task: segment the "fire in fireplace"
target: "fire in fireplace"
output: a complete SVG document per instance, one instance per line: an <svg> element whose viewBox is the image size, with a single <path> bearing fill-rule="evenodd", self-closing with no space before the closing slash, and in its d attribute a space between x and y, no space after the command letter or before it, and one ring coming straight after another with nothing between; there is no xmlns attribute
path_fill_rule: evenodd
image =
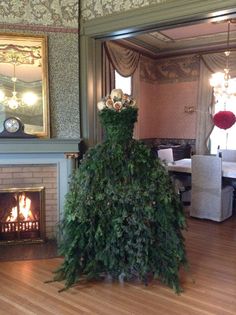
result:
<svg viewBox="0 0 236 315"><path fill-rule="evenodd" d="M25 241L34 242L43 241L45 236L44 209L44 187L38 187L34 188L22 188L0 189L0 244L2 243L27 242Z"/></svg>

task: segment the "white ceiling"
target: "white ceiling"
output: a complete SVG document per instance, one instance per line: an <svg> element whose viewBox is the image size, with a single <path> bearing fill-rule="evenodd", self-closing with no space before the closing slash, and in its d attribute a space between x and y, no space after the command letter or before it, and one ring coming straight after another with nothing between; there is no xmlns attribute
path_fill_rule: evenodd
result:
<svg viewBox="0 0 236 315"><path fill-rule="evenodd" d="M206 23L184 26L168 29L155 31L120 40L118 41L125 45L141 51L153 57L162 57L187 53L207 51L223 49L227 48L227 39L228 21L220 21L222 22ZM230 27L229 46L232 48L236 47L236 20L231 20Z"/></svg>

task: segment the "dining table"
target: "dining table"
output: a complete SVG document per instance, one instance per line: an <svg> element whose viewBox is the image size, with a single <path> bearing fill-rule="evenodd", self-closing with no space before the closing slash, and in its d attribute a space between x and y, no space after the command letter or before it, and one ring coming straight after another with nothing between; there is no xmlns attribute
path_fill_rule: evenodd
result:
<svg viewBox="0 0 236 315"><path fill-rule="evenodd" d="M192 170L191 169L191 158L187 158L183 159L171 162L167 164L167 170L170 172L175 172L186 173L191 174ZM234 162L222 161L222 177L231 178L236 178L236 162Z"/></svg>

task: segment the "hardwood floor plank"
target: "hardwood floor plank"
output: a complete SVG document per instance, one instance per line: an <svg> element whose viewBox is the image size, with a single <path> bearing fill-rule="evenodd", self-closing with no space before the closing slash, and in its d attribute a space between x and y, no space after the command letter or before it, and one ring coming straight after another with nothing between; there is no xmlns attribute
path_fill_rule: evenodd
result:
<svg viewBox="0 0 236 315"><path fill-rule="evenodd" d="M14 315L19 314L30 315L34 315L36 314L30 311L29 311L23 307L18 303L13 302L10 296L10 298L5 297L1 295L0 297L1 309L2 314ZM3 300L3 304L2 302ZM6 310L6 314L5 312Z"/></svg>
<svg viewBox="0 0 236 315"><path fill-rule="evenodd" d="M81 311L78 307L83 308L84 313L87 312L86 305L95 312L96 311L98 315L99 309L101 309L101 314L106 314L104 310L104 303L106 307L107 301L100 301L94 293L94 289L92 287L92 292L89 291L90 283L87 288L88 292L84 292L82 287L78 293L80 293L75 297L71 295L72 290L61 293L57 291L63 288L63 284L56 282L52 284L45 284L42 280L42 275L35 270L35 271L32 270L31 265L32 262L28 262L28 267L26 263L24 266L24 271L28 274L30 274L30 280L24 277L21 277L21 281L26 285L33 288L36 287L42 292L47 292L48 289L51 289L50 285L53 285L53 290L47 293L52 297L56 297L58 299L64 299L64 303L67 301L70 306L73 305L79 309L76 311ZM16 264L12 261L9 267L6 269L6 273L10 273L9 278L13 279L13 281L17 281L19 278L18 276L19 272L18 268L20 264ZM110 305L110 310L108 307L106 308L107 314L123 314L129 314L125 312L121 312L115 305ZM78 295L81 296L81 294L84 302L85 300L85 307L81 306L78 302ZM49 272L47 272L47 280L51 274L52 270ZM58 302L61 308L63 303L58 301ZM4 268L1 269L0 274L3 272ZM54 271L56 267L54 264ZM17 266L15 269L15 264Z"/></svg>
<svg viewBox="0 0 236 315"><path fill-rule="evenodd" d="M31 278L31 281L27 282L27 279L18 279L17 274L19 270L17 268L14 272L12 269L9 276L8 271L4 273L0 269L0 278L3 279L3 285L4 283L4 275L10 282L7 287L13 287L19 295L18 287L23 287L25 292L24 292L23 296L26 301L28 297L33 300L36 305L38 304L37 299L42 303L46 303L46 310L41 314L50 314L52 309L52 314L63 314L65 313L59 310L67 312L66 314L78 314L78 312L83 312L83 314L89 314L90 312L89 310L72 301L65 299L62 295L58 293L58 289L54 288L49 292L46 290L48 289L46 284L40 280L38 282Z"/></svg>
<svg viewBox="0 0 236 315"><path fill-rule="evenodd" d="M90 282L85 284L79 284L68 290L60 293L57 291L63 288L63 283L54 282L48 283L44 282L53 278L52 272L63 262L61 258L21 261L0 261L0 315L52 315L89 315L194 315L236 315L236 215L230 219L219 224L206 220L188 219L188 230L184 232L186 243L187 254L189 261L189 273L181 269L180 274L181 281L184 292L177 295L169 288L155 281L146 286L139 282L120 283L113 281Z"/></svg>
<svg viewBox="0 0 236 315"><path fill-rule="evenodd" d="M70 311L68 311L68 306L65 302L60 302L60 311L58 314L58 309L57 304L58 306L59 301L53 297L35 288L30 287L26 285L22 287L20 282L14 280L14 287L12 287L12 283L11 279L2 277L1 273L1 280L4 287L4 296L10 296L12 300L16 303L22 303L27 311L31 311L35 314L39 315L40 314L44 315L45 314L55 314L55 311L58 315L61 314L65 314L62 312L66 312L72 315L78 314L79 308L75 308L70 305Z"/></svg>

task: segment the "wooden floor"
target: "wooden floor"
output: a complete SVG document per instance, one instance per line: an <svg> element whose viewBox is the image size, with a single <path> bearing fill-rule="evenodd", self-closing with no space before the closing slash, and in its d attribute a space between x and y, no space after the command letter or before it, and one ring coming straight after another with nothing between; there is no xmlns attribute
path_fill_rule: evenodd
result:
<svg viewBox="0 0 236 315"><path fill-rule="evenodd" d="M236 214L232 218L222 223L216 223L208 221L193 219L189 219L189 228L185 233L187 250L190 267L189 272L181 271L181 280L184 291L179 297L171 289L156 282L151 284L147 287L139 283L111 283L107 282L97 283L91 283L84 286L78 286L61 293L57 291L63 287L63 283L43 283L52 278L52 272L61 262L60 258L41 260L0 262L0 313L5 315L52 314L56 315L65 314L136 315L236 315Z"/></svg>

